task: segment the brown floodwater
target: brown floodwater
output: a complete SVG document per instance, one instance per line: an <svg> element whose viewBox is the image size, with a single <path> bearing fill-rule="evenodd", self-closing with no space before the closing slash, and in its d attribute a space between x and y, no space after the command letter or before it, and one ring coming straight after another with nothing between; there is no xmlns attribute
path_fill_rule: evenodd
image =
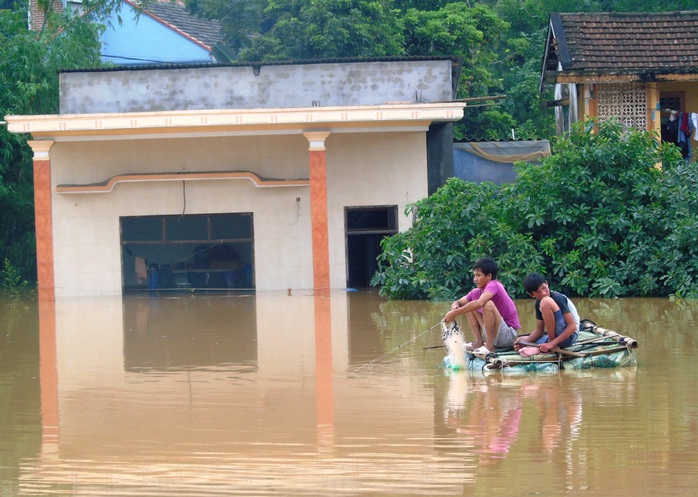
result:
<svg viewBox="0 0 698 497"><path fill-rule="evenodd" d="M695 495L698 476L698 364L695 358L698 302L675 302L665 299L575 299L580 315L638 340L637 367L509 376L443 370L439 323L449 303L386 301L372 292L334 292L328 297L265 292L252 296L226 294L132 295L123 297L62 299L54 303L0 301L0 496L204 496L227 495L262 496L458 495L525 496ZM533 326L533 300L516 301L526 332Z"/></svg>

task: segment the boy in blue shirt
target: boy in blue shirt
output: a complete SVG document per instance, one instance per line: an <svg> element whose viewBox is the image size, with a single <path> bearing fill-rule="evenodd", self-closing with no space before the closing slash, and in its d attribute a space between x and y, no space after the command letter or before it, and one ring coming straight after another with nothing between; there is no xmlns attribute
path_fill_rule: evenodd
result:
<svg viewBox="0 0 698 497"><path fill-rule="evenodd" d="M540 352L545 353L556 347L563 348L568 347L576 342L578 336L580 319L574 304L565 295L550 290L547 280L541 274L533 273L527 276L524 281L524 289L531 297L536 299L535 307L536 319L536 329L528 336L521 337L514 346L518 350L524 345L520 341L537 344Z"/></svg>

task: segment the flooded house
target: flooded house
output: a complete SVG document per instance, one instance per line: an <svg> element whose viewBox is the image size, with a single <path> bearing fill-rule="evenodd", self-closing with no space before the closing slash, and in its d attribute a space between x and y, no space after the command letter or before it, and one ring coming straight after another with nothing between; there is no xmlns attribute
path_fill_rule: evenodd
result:
<svg viewBox="0 0 698 497"><path fill-rule="evenodd" d="M454 100L461 65L455 59L438 57L374 60L348 60L236 65L154 66L61 72L59 115L10 116L6 118L10 132L30 134L34 160L36 227L39 290L44 297L110 295L146 290L197 289L311 291L368 286L383 237L407 229L413 220L404 213L407 205L429 195L453 175L452 123L462 118L464 104Z"/></svg>

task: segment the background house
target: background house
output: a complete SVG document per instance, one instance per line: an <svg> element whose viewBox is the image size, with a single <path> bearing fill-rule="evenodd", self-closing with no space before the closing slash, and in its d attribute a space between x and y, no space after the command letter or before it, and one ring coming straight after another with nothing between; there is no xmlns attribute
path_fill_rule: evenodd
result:
<svg viewBox="0 0 698 497"><path fill-rule="evenodd" d="M554 85L557 129L559 135L569 130L570 124L587 117L616 118L627 125L659 132L672 126L672 119L677 119L681 113L698 113L698 11L656 13L551 13L540 82L541 91L546 85ZM697 144L694 130L692 144L694 149ZM672 142L674 138L664 133L664 137Z"/></svg>
<svg viewBox="0 0 698 497"><path fill-rule="evenodd" d="M120 65L138 65L178 63L214 63L213 48L220 40L220 23L216 21L202 19L187 12L183 3L164 0L155 0L144 9L138 11L136 2L129 0L122 0L119 8L110 14L108 18L98 20L107 27L99 38L102 44L102 60ZM36 0L29 0L29 29L39 30L44 20L44 15ZM67 10L83 12L82 0L55 0L50 8L57 12Z"/></svg>
<svg viewBox="0 0 698 497"><path fill-rule="evenodd" d="M33 148L39 292L45 296L114 295L133 289L206 289L319 290L368 285L382 237L407 229L413 220L404 214L406 205L427 196L453 175L453 123L463 117L463 102L453 102L460 66L458 59L423 58L218 66L177 66L60 73L60 115L6 116L10 132L31 134Z"/></svg>
<svg viewBox="0 0 698 497"><path fill-rule="evenodd" d="M215 62L212 52L214 45L220 41L220 24L216 21L202 19L187 12L183 4L166 1L154 1L138 15L135 3L130 0L123 0L120 11L112 13L110 19L106 20L107 27L101 36L103 61L118 64L204 63Z"/></svg>

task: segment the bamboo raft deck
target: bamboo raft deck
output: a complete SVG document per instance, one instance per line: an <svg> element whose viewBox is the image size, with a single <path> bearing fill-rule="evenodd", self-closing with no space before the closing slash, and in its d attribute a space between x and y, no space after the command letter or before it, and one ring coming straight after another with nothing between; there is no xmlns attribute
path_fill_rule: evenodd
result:
<svg viewBox="0 0 698 497"><path fill-rule="evenodd" d="M577 343L564 349L556 348L547 353L543 353L530 356L523 356L513 349L506 349L487 354L476 354L466 351L465 366L470 371L486 373L493 372L500 372L504 374L518 374L530 372L556 372L560 370L627 367L637 365L635 350L639 343L634 339L611 330L600 327L590 320L582 320ZM445 356L444 367L457 370L451 356Z"/></svg>

